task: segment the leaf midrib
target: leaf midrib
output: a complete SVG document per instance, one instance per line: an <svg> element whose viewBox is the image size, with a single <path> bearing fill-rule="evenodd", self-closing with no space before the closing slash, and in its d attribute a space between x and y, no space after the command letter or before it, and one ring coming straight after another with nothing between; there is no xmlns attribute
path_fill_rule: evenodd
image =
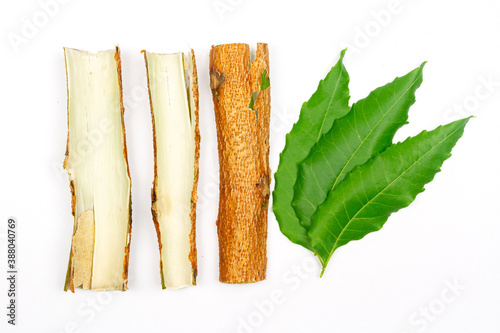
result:
<svg viewBox="0 0 500 333"><path fill-rule="evenodd" d="M338 183L338 180L349 164L358 151L364 144L368 138L372 133L379 125L382 121L387 115L394 107L407 93L415 84L422 75L422 71L419 75L410 86L396 101L387 111L380 119L376 124L364 138L353 153L349 158L336 178L334 183L329 191L333 190ZM376 99L376 100L378 104L378 100Z"/></svg>
<svg viewBox="0 0 500 333"><path fill-rule="evenodd" d="M343 73L344 73L344 69L342 68L341 67L341 72L339 73L338 78L336 83L335 88L332 94L328 105L327 110L324 117L323 118L318 135L316 142L318 142L322 134L322 129L324 125L326 119L330 111L331 106L333 99L335 95L341 78Z"/></svg>
<svg viewBox="0 0 500 333"><path fill-rule="evenodd" d="M336 235L336 240L333 246L331 251L328 251L329 253L328 257L323 267L326 267L332 255L336 249L339 240L342 236L344 232L362 210L369 205L381 194L391 186L397 181L412 168L430 153L460 129L463 127L459 127L456 129L428 151L405 170L389 184L385 187L375 196L371 199L359 209L353 217L349 219L348 223L343 227L341 232L337 237ZM329 228L325 226L326 229L331 233L332 233Z"/></svg>

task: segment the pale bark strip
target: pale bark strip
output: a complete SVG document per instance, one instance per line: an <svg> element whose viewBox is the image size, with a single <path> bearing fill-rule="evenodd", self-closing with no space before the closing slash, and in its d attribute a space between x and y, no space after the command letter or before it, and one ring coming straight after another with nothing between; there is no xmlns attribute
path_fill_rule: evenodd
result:
<svg viewBox="0 0 500 333"><path fill-rule="evenodd" d="M194 54L192 50L185 58L184 53L170 54L159 54L143 51L145 57L153 125L155 162L155 169L152 193L152 213L158 238L160 251L160 271L163 288L174 289L195 285L197 271L195 233L199 151L198 104L198 87ZM188 81L185 80L187 70Z"/></svg>
<svg viewBox="0 0 500 333"><path fill-rule="evenodd" d="M68 109L68 135L67 148L64 166L69 176L72 199L72 212L74 216L74 226L71 251L65 290L79 288L95 290L126 290L128 275L128 256L130 243L131 221L131 186L128 166L123 113L120 52L118 48L93 54L79 50L64 48L67 79Z"/></svg>

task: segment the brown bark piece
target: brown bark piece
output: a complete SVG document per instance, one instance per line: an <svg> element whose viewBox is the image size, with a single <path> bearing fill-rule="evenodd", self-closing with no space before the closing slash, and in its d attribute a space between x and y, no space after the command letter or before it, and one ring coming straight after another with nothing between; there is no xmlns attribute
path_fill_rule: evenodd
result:
<svg viewBox="0 0 500 333"><path fill-rule="evenodd" d="M267 230L267 218L269 191L269 130L270 108L270 88L260 92L260 78L265 69L269 73L268 45L260 42L257 46L256 60L250 64L250 55L249 46L245 44L228 44L212 47L210 54L210 74L217 127L218 145L220 169L220 189L219 210L217 223L219 240L220 282L235 283L257 282L265 279L267 262L266 252ZM257 90L258 94L252 110L249 107L252 95Z"/></svg>
<svg viewBox="0 0 500 333"><path fill-rule="evenodd" d="M74 291L74 287L90 290L91 286L95 234L94 214L93 210L88 210L81 214L76 223L76 230L72 238L72 249L71 253L72 257L71 272L73 286L72 291Z"/></svg>
<svg viewBox="0 0 500 333"><path fill-rule="evenodd" d="M123 101L122 71L121 70L121 55L120 50L117 45L115 48L115 59L117 63L117 67L119 82L120 95L121 117L123 148L123 154L125 159L127 174L130 181L131 178L130 173L130 169L128 161L128 154L126 140L126 135L124 114L125 112ZM132 202L131 191L129 194L128 226L127 239L127 244L124 249L125 253L123 265L122 277L124 281L123 291L128 290L128 273L129 267L130 245L131 240L132 218Z"/></svg>
<svg viewBox="0 0 500 333"><path fill-rule="evenodd" d="M190 107L194 107L195 125L195 153L194 172L195 174L191 198L192 203L191 208L190 215L192 223L192 227L190 235L190 243L191 247L189 257L193 270L193 274L195 281L197 276L197 259L196 236L196 206L198 198L197 191L199 176L200 141L201 140L199 128L199 97L198 82L196 60L194 51L192 48L189 56L192 62L192 82L190 82L191 94L193 101L193 105Z"/></svg>

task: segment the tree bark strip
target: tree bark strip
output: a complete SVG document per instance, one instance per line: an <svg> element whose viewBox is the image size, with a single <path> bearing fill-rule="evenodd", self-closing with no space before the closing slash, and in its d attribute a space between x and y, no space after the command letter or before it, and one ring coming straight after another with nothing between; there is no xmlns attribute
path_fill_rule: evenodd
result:
<svg viewBox="0 0 500 333"><path fill-rule="evenodd" d="M127 286L131 225L131 187L124 127L120 52L117 48L95 54L68 48L64 48L67 79L68 109L68 129L67 146L64 167L68 172L72 197L72 213L74 217L73 235L65 290L78 288L94 290L126 290Z"/></svg>
<svg viewBox="0 0 500 333"><path fill-rule="evenodd" d="M210 76L217 127L218 145L220 169L220 187L219 210L217 224L219 241L220 281L230 283L256 282L265 279L267 262L266 254L268 201L270 192L269 149L270 87L263 87L263 80L268 80L269 70L269 54L267 44L258 43L255 61L251 62L249 46L245 44L227 44L212 47L210 54Z"/></svg>
<svg viewBox="0 0 500 333"><path fill-rule="evenodd" d="M152 190L152 215L158 238L160 254L160 269L162 289L176 289L196 285L197 266L196 237L196 212L200 141L198 107L198 87L196 63L193 49L188 53L160 54L143 51L146 65L153 130L154 162L154 178Z"/></svg>

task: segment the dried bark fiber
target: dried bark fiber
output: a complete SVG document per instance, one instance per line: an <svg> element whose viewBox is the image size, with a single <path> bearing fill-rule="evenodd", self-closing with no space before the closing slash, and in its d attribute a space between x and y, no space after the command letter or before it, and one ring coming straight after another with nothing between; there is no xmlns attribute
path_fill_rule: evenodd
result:
<svg viewBox="0 0 500 333"><path fill-rule="evenodd" d="M244 283L265 280L267 261L266 253L268 202L270 193L269 146L270 88L261 91L261 76L266 70L266 77L269 73L269 54L267 44L257 43L256 59L252 63L248 44L226 44L212 47L210 54L210 76L217 127L218 146L220 169L220 189L219 208L217 224L219 241L220 281L228 283ZM259 92L252 108L249 107L254 92Z"/></svg>

